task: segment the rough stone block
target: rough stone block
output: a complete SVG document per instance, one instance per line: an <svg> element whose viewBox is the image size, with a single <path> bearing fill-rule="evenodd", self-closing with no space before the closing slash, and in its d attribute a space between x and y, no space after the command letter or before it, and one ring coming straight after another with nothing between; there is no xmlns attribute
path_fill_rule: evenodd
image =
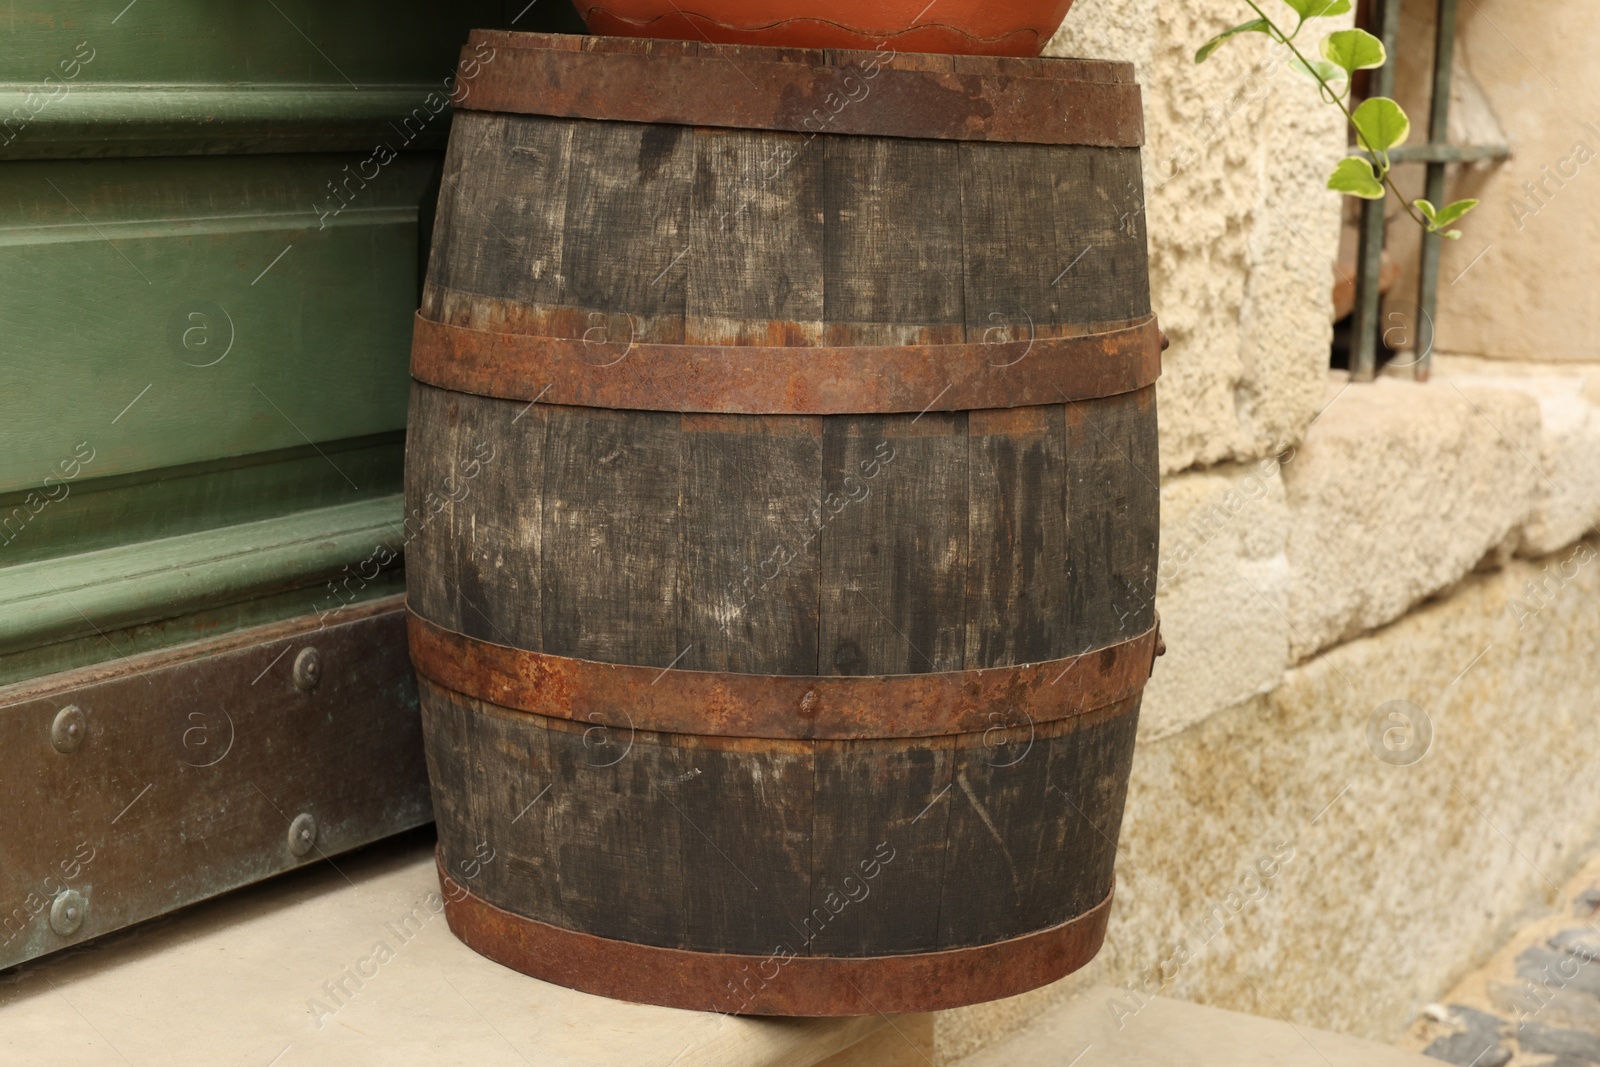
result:
<svg viewBox="0 0 1600 1067"><path fill-rule="evenodd" d="M1518 1029L1518 1042L1522 1051L1540 1054L1550 1054L1570 1057L1586 1063L1600 1063L1600 1035L1576 1030L1558 1028L1537 1022L1529 1022Z"/></svg>
<svg viewBox="0 0 1600 1067"><path fill-rule="evenodd" d="M1325 189L1326 174L1345 152L1346 137L1336 109L1323 106L1264 37L1250 36L1220 51L1202 67L1192 63L1197 46L1239 20L1238 5L1227 0L1158 5L1154 0L1077 0L1047 54L1126 60L1135 65L1144 93L1146 129L1144 164L1154 306L1171 341L1160 384L1162 468L1169 473L1202 464L1260 459L1297 440L1315 413L1328 361L1333 273L1339 234L1339 198ZM1329 19L1328 30L1346 24L1344 19Z"/></svg>
<svg viewBox="0 0 1600 1067"><path fill-rule="evenodd" d="M1090 982L1115 986L1123 1008L1154 996L1176 997L1389 1041L1408 1027L1414 1012L1503 945L1504 932L1549 898L1550 883L1569 877L1600 830L1600 810L1575 800L1574 785L1600 779L1600 566L1586 566L1536 615L1519 619L1511 606L1542 565L1513 559L1501 573L1471 575L1452 591L1393 624L1289 670L1278 688L1137 748L1119 852L1117 895L1106 945L1093 965L1067 981L1024 997L940 1014L940 1055L976 1048ZM1397 750L1385 741L1396 700L1413 705L1406 744ZM1548 1007L1540 1021L1564 1020Z"/></svg>
<svg viewBox="0 0 1600 1067"><path fill-rule="evenodd" d="M1291 659L1298 662L1327 647L1393 621L1415 605L1455 584L1494 548L1518 534L1534 510L1538 480L1540 418L1538 404L1522 392L1457 386L1448 380L1421 385L1393 378L1329 388L1329 404L1310 430L1294 462L1283 468L1292 520L1287 551L1292 578L1289 606Z"/></svg>
<svg viewBox="0 0 1600 1067"><path fill-rule="evenodd" d="M1141 714L1141 738L1152 739L1171 734L1253 695L1268 692L1278 684L1287 665L1289 568L1284 550L1290 521L1277 456L1252 463L1172 476L1161 485L1162 551L1156 599L1167 649L1149 682Z"/></svg>
<svg viewBox="0 0 1600 1067"><path fill-rule="evenodd" d="M1461 357L1439 357L1436 362L1435 382L1447 381L1464 389L1473 386L1522 392L1538 402L1543 427L1538 452L1532 456L1540 465L1536 503L1519 539L1518 554L1532 558L1555 552L1600 526L1600 367L1543 364L1523 365Z"/></svg>

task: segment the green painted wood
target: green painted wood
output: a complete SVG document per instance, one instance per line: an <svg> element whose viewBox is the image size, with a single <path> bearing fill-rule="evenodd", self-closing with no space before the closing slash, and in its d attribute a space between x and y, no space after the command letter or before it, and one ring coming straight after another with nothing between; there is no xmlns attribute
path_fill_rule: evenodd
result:
<svg viewBox="0 0 1600 1067"><path fill-rule="evenodd" d="M0 159L368 149L424 109L437 117L409 148L439 148L450 122L445 97L471 93L457 84L459 50L472 27L584 32L567 0L395 5L366 0L321 5L313 0L276 0L266 5L223 5L197 0L100 4L84 0L55 4L21 0L0 14ZM493 62L492 48L480 58Z"/></svg>
<svg viewBox="0 0 1600 1067"><path fill-rule="evenodd" d="M383 570L395 564L403 547L400 497L392 496L241 525L25 564L0 570L0 653L181 616L220 605L296 589L302 590L302 611L334 610L359 596ZM308 589L335 581L339 588Z"/></svg>
<svg viewBox="0 0 1600 1067"><path fill-rule="evenodd" d="M0 362L12 387L0 392L0 601L33 593L29 567L75 587L71 598L105 633L98 635L38 602L0 623L0 678L25 677L313 609L303 585L360 531L333 527L292 561L275 524L321 508L379 506L400 489L410 327L451 98L472 92L454 76L468 30L479 25L548 30L572 11L558 0L539 8L482 0L456 5L280 0L261 6L184 0L104 4L19 0L0 11L0 292ZM127 579L174 544L226 541L234 560L173 589ZM361 593L397 588L401 577L384 572Z"/></svg>
<svg viewBox="0 0 1600 1067"><path fill-rule="evenodd" d="M417 289L417 207L432 173L427 158L398 157L365 186L349 183L351 203L333 215L327 183L347 183L352 156L317 155L267 158L14 163L0 168L0 307L0 363L21 387L0 393L0 492L42 485L84 446L95 452L92 474L101 477L396 430L404 427L411 322Z"/></svg>
<svg viewBox="0 0 1600 1067"><path fill-rule="evenodd" d="M332 602L324 587L303 587L273 594L261 594L244 601L220 605L189 614L115 630L109 630L0 655L0 686L91 665L118 661L133 656L300 616L311 610L322 611ZM382 571L350 605L352 612L356 605L405 593L404 574L398 570ZM334 613L325 618L330 626L349 613Z"/></svg>
<svg viewBox="0 0 1600 1067"><path fill-rule="evenodd" d="M49 158L347 150L366 152L382 142L395 150L443 148L451 120L443 81L363 88L238 85L170 86L122 86L83 84L64 92L59 98L42 105L37 85L0 84L0 160Z"/></svg>
<svg viewBox="0 0 1600 1067"><path fill-rule="evenodd" d="M82 466L83 479L0 495L0 567L265 519L286 513L311 510L401 492L400 459L403 449L402 433L394 432L318 446L311 445L107 478L93 478L94 462Z"/></svg>
<svg viewBox="0 0 1600 1067"><path fill-rule="evenodd" d="M298 85L390 84L445 77L453 72L459 47L473 27L499 24L506 5L488 0L443 4L393 4L375 0L273 0L270 4L218 3L208 0L142 0L105 3L94 0L14 0L0 16L0 80L32 83L43 79L84 40L94 54L75 80L98 83L276 83Z"/></svg>

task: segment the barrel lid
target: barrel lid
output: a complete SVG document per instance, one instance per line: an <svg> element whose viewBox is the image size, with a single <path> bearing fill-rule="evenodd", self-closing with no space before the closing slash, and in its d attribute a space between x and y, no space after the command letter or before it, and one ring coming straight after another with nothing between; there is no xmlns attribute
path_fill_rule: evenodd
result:
<svg viewBox="0 0 1600 1067"><path fill-rule="evenodd" d="M887 46L877 51L782 48L687 41L476 30L463 50L452 99L458 109L615 121L783 131L802 135L833 134L1135 148L1143 143L1141 99L1132 64L1101 60L975 56L899 52Z"/></svg>

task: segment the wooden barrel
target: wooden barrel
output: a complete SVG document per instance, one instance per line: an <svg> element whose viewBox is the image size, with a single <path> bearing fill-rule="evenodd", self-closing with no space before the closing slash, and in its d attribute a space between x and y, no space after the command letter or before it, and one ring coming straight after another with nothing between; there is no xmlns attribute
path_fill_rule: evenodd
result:
<svg viewBox="0 0 1600 1067"><path fill-rule="evenodd" d="M1093 957L1104 935L1139 700L1158 642L1151 596L1157 548L1156 380L1162 340L1150 312L1138 147L1143 127L1130 67L1113 63L791 50L478 32L461 75L429 275L416 325L408 464L409 603L450 928L479 953L537 977L617 998L722 1012L814 1016L925 1011L1014 994L1058 978Z"/></svg>

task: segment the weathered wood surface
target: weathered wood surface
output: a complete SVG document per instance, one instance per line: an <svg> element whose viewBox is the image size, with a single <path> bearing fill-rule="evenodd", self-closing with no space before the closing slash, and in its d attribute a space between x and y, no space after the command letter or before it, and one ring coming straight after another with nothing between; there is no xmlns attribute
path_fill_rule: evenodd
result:
<svg viewBox="0 0 1600 1067"><path fill-rule="evenodd" d="M437 784L436 816L447 868L456 869L486 845L499 857L475 882L473 891L512 911L552 925L659 947L763 955L782 942L805 956L901 955L991 943L1068 921L1101 901L1112 888L1114 852L1133 747L1136 706L1051 724L1030 724L1024 715L984 733L906 741L812 742L702 738L578 724L501 709L422 681L421 693L430 769Z"/></svg>
<svg viewBox="0 0 1600 1067"><path fill-rule="evenodd" d="M653 342L836 344L989 341L1080 332L1091 324L1135 320L1150 312L1137 149L854 138L756 131L665 128L463 111L454 121L423 308L428 317L460 325L601 340Z"/></svg>
<svg viewBox="0 0 1600 1067"><path fill-rule="evenodd" d="M411 513L442 508L408 540L411 607L441 626L493 643L600 661L757 674L914 674L1010 665L1069 657L1134 637L1152 626L1158 495L1153 389L1092 402L991 412L849 417L746 417L614 412L487 399L415 385L407 463Z"/></svg>
<svg viewBox="0 0 1600 1067"><path fill-rule="evenodd" d="M821 419L636 415L452 397L457 423L497 427L483 439L503 455L413 548L413 559L439 559L415 584L412 607L439 624L474 636L546 652L636 664L783 674L916 673L1060 658L1130 637L1151 625L1157 506L1153 389L1138 394L1009 412ZM447 165L423 314L460 325L586 339L596 364L626 375L629 342L770 344L1001 343L1079 332L1147 315L1149 307L1137 150L841 137L619 124L468 112L458 117ZM417 386L410 449L412 468L430 471L463 448L431 415L438 390Z"/></svg>

